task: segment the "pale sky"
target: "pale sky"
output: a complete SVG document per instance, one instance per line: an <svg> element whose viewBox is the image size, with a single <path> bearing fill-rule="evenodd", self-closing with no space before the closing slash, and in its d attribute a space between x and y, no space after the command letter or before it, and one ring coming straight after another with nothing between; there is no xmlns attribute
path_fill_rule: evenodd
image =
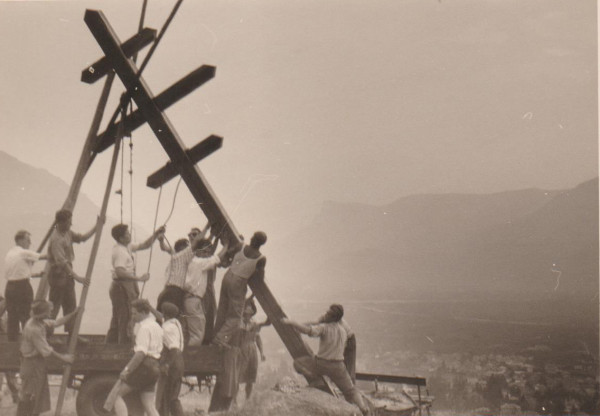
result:
<svg viewBox="0 0 600 416"><path fill-rule="evenodd" d="M211 1L185 0L143 76L155 95L202 64L217 66L216 77L166 112L188 148L212 133L224 137L224 147L199 165L239 230L247 235L260 228L281 239L312 218L324 200L382 204L412 193L486 193L535 187L550 189L569 188L598 175L597 16L595 0L333 0ZM103 82L90 85L79 82L81 70L101 56L101 51L82 19L86 8L102 9L122 41L136 32L142 1L0 1L0 150L71 182ZM148 127L134 131L134 220L151 230L157 192L145 187L146 177L168 160ZM179 234L204 221L182 183L170 229ZM102 153L84 184L83 192L100 205L110 152ZM149 0L146 26L160 29L175 0ZM176 181L164 186L159 223L167 218ZM109 117L124 87L116 81L107 111ZM112 200L110 214L118 217L118 199Z"/></svg>

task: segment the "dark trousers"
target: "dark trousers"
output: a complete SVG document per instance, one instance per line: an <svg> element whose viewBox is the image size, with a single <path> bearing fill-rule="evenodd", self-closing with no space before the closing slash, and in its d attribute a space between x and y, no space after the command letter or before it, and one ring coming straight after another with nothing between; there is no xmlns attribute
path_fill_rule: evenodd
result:
<svg viewBox="0 0 600 416"><path fill-rule="evenodd" d="M208 272L208 278L206 291L204 296L202 299L202 305L206 322L205 327L204 344L208 344L214 337L215 316L217 308L216 297L214 283L216 275L216 271L213 269Z"/></svg>
<svg viewBox="0 0 600 416"><path fill-rule="evenodd" d="M316 368L317 374L321 375L328 376L331 380L341 391L346 401L357 405L363 414L367 413L368 409L362 398L362 397L354 385L347 371L343 361L326 360L316 357Z"/></svg>
<svg viewBox="0 0 600 416"><path fill-rule="evenodd" d="M224 276L221 288L219 301L214 330L216 334L214 339L215 343L222 344L231 344L232 337L239 328L241 323L247 289L247 279L239 277L228 271Z"/></svg>
<svg viewBox="0 0 600 416"><path fill-rule="evenodd" d="M63 285L50 286L49 293L49 299L53 304L52 319L56 319L61 308L62 308L63 316L67 315L75 310L77 306L76 302L75 283L73 278L66 278ZM70 321L64 325L64 330L70 334L73 330L74 320Z"/></svg>
<svg viewBox="0 0 600 416"><path fill-rule="evenodd" d="M344 363L347 370L349 374L353 384L355 384L356 380L356 355L357 351L356 348L356 338L353 333L348 339L344 351Z"/></svg>
<svg viewBox="0 0 600 416"><path fill-rule="evenodd" d="M7 316L7 332L9 341L17 341L20 332L29 318L31 305L33 301L33 289L28 279L13 281L8 281L6 285L5 292Z"/></svg>
<svg viewBox="0 0 600 416"><path fill-rule="evenodd" d="M112 304L112 316L109 330L106 337L106 343L110 343L127 344L131 342L131 314L130 305L132 293L128 293L127 287L124 286L121 282L113 281L109 290L109 294Z"/></svg>
<svg viewBox="0 0 600 416"><path fill-rule="evenodd" d="M161 374L158 381L156 396L156 406L160 416L184 416L183 409L179 397L181 386L181 382L184 375L184 363L182 351L175 348L170 350L164 350L161 357Z"/></svg>

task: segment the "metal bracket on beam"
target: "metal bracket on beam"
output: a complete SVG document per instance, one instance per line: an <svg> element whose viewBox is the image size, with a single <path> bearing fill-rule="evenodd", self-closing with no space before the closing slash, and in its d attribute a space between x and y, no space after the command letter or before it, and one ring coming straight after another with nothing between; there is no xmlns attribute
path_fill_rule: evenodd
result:
<svg viewBox="0 0 600 416"><path fill-rule="evenodd" d="M223 137L212 135L185 151L193 165L197 163L222 147ZM170 180L180 174L172 162L169 162L161 168L150 175L147 179L147 186L151 188L155 189L163 185Z"/></svg>

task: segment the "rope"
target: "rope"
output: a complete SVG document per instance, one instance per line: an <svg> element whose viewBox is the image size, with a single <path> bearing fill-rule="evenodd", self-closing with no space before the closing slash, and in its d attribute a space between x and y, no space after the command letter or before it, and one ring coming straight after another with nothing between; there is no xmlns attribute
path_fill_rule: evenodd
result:
<svg viewBox="0 0 600 416"><path fill-rule="evenodd" d="M170 212L167 218L163 224L165 226L169 221L173 213L175 205L176 199L178 192L178 190L182 180L182 178L180 177L178 182L174 193L173 200Z"/></svg>

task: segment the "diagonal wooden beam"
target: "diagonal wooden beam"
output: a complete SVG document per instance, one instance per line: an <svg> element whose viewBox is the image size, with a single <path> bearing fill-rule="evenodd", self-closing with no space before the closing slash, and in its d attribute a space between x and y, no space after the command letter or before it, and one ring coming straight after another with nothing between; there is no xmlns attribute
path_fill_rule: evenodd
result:
<svg viewBox="0 0 600 416"><path fill-rule="evenodd" d="M121 48L129 58L154 41L157 33L155 29L145 28L130 38L121 45ZM82 82L90 84L94 83L107 74L112 68L107 58L103 57L82 70L81 77Z"/></svg>
<svg viewBox="0 0 600 416"><path fill-rule="evenodd" d="M222 137L212 135L186 151L189 158L194 165L217 150L221 148L223 140ZM147 186L151 188L155 189L161 186L178 175L177 169L171 161L166 164L147 178Z"/></svg>
<svg viewBox="0 0 600 416"><path fill-rule="evenodd" d="M155 103L159 110L163 111L179 100L192 92L215 76L216 68L213 66L203 65L192 72L165 90L154 98ZM96 146L95 150L98 154L109 148L114 142L115 136L121 122L121 121L112 125L105 131L99 134L96 140ZM130 132L142 126L146 121L142 112L138 109L125 118L125 131Z"/></svg>
<svg viewBox="0 0 600 416"><path fill-rule="evenodd" d="M132 99L136 102L138 109L146 120L202 210L214 229L232 245L241 245L241 240L238 232L210 186L199 169L192 163L184 149L183 143L170 121L157 105L151 91L142 78L136 75L137 70L134 65L124 54L120 47L120 41L101 11L87 10L84 19L87 25L111 63L115 71L127 89Z"/></svg>
<svg viewBox="0 0 600 416"><path fill-rule="evenodd" d="M137 76L135 66L123 53L119 47L119 40L101 11L86 10L84 19L90 30L112 64L114 69L146 120L199 205L211 224L211 228L216 230L230 245L242 245L241 237L200 171L189 158L178 135L168 119L158 108L148 87L142 78ZM249 284L253 292L272 322L287 348L296 361L302 360L312 362L311 358L314 354L308 345L304 343L299 333L292 328L281 324L281 319L285 314L263 280L250 278ZM308 380L314 379L314 375L306 375Z"/></svg>

